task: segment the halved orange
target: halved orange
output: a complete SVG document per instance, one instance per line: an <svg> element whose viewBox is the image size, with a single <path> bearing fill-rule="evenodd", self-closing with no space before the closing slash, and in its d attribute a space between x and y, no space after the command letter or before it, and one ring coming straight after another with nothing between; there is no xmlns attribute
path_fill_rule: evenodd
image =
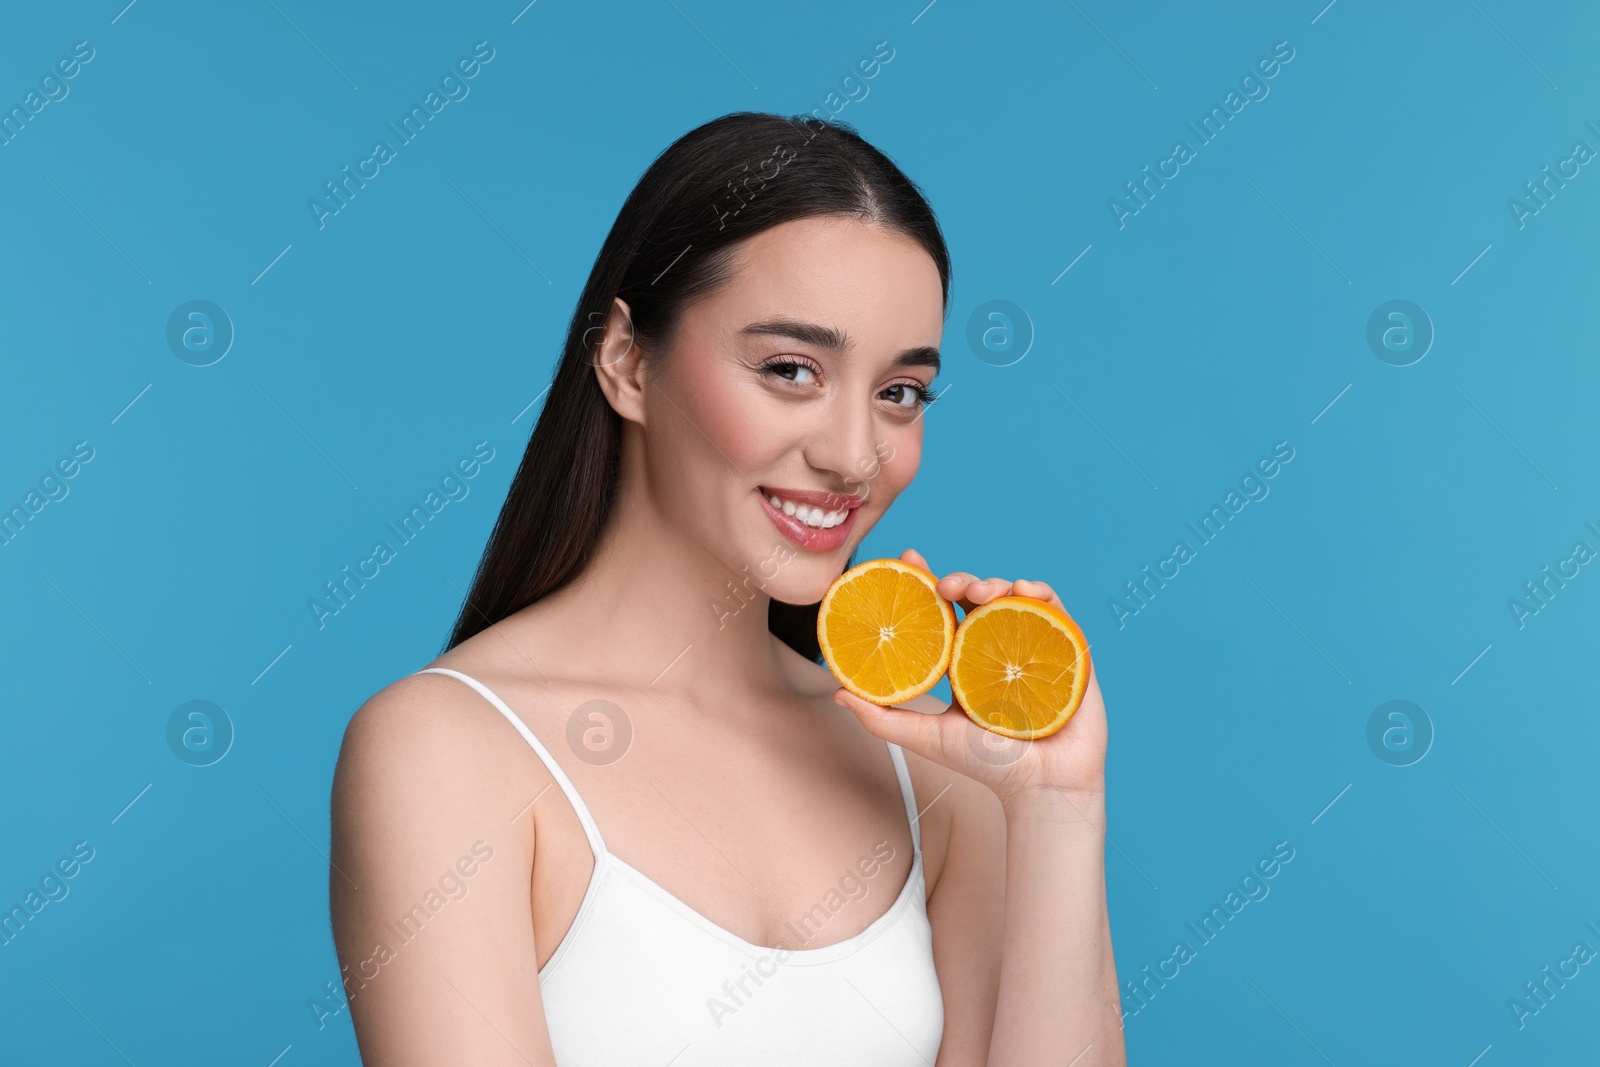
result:
<svg viewBox="0 0 1600 1067"><path fill-rule="evenodd" d="M817 623L818 641L826 663L845 688L870 703L888 705L902 702L933 689L948 667L955 638L955 613L952 604L937 592L937 578L928 571L900 559L869 560L847 570L831 584L819 605Z"/></svg>
<svg viewBox="0 0 1600 1067"><path fill-rule="evenodd" d="M1007 595L978 606L964 617L955 637L949 671L952 694L971 720L984 728L1010 738L1030 740L1048 736L1062 728L1082 703L1090 671L1089 645L1079 625L1065 612L1037 598Z"/></svg>

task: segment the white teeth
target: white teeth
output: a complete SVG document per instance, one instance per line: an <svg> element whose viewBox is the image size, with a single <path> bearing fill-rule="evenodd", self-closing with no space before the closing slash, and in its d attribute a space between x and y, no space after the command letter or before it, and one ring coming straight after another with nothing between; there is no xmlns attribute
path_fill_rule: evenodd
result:
<svg viewBox="0 0 1600 1067"><path fill-rule="evenodd" d="M810 526L825 529L834 527L840 524L845 516L845 512L823 512L820 508L814 507L803 515L797 513L797 517Z"/></svg>
<svg viewBox="0 0 1600 1067"><path fill-rule="evenodd" d="M850 513L848 508L835 511L824 511L821 507L795 503L773 494L766 497L770 504L784 513L813 528L826 529L840 525Z"/></svg>

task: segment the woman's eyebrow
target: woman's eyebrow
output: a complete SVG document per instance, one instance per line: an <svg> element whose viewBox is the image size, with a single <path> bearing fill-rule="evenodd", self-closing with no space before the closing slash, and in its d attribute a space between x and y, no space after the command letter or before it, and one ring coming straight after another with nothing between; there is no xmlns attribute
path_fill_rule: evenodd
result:
<svg viewBox="0 0 1600 1067"><path fill-rule="evenodd" d="M838 352L842 352L852 347L852 341L847 335L834 327L788 319L777 319L749 324L740 333L779 336ZM940 351L934 347L922 346L902 351L893 362L893 366L929 366L937 373L941 367Z"/></svg>

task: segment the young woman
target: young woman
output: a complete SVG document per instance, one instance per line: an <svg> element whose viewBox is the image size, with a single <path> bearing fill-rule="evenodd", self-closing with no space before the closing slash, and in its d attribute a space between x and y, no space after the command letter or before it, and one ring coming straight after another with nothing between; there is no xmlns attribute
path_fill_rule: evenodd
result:
<svg viewBox="0 0 1600 1067"><path fill-rule="evenodd" d="M815 631L817 602L917 470L949 290L948 253L930 207L900 169L844 124L740 112L693 129L652 163L621 209L580 298L548 396L444 655L372 697L349 723L333 786L332 920L355 1029L368 1065L901 1065L1123 1064L1125 1056L1104 886L1104 707L1094 678L1080 711L1052 738L1008 748L930 695L884 710L849 695L821 663ZM1008 592L1061 603L1048 585L954 572L939 591L967 610Z"/></svg>

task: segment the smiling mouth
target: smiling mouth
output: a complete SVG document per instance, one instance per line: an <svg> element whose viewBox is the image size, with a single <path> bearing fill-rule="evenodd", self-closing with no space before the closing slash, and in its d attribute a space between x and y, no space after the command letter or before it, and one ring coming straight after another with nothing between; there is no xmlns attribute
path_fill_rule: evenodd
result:
<svg viewBox="0 0 1600 1067"><path fill-rule="evenodd" d="M774 524L792 542L811 551L830 552L842 547L849 538L854 526L854 517L867 498L812 490L789 490L758 486L757 492L764 510Z"/></svg>
<svg viewBox="0 0 1600 1067"><path fill-rule="evenodd" d="M817 529L829 529L839 526L849 518L850 512L864 503L864 498L812 492L778 491L763 487L757 488L772 507L808 526Z"/></svg>

